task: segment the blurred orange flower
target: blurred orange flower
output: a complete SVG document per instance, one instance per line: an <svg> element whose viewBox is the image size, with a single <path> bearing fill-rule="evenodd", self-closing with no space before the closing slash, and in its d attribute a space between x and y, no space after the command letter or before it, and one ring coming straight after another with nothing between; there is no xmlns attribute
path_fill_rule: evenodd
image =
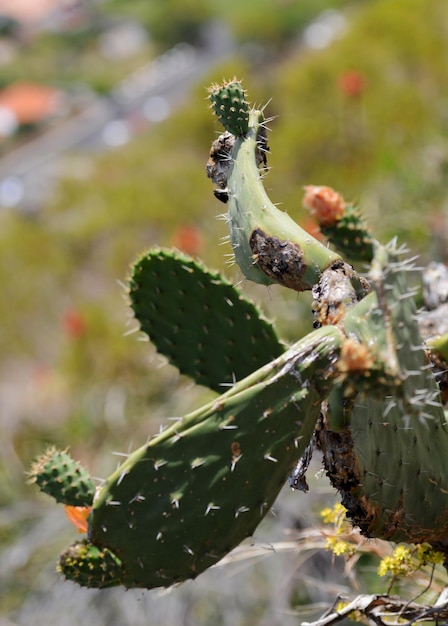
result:
<svg viewBox="0 0 448 626"><path fill-rule="evenodd" d="M64 333L70 337L77 338L81 337L85 333L86 329L86 323L84 318L80 312L75 309L71 309L65 311L63 315L62 322L62 326Z"/></svg>
<svg viewBox="0 0 448 626"><path fill-rule="evenodd" d="M92 507L88 507L76 506L65 505L64 507L66 516L70 522L76 526L78 530L78 533L86 533L88 530L88 518L90 514Z"/></svg>
<svg viewBox="0 0 448 626"><path fill-rule="evenodd" d="M347 71L342 74L339 78L338 83L338 87L342 94L347 97L356 98L360 96L364 91L366 87L366 79L360 72L356 71Z"/></svg>
<svg viewBox="0 0 448 626"><path fill-rule="evenodd" d="M342 196L330 187L312 185L304 186L305 194L303 201L303 207L310 211L311 216L317 219L318 223L324 227L333 225L345 215L346 204Z"/></svg>
<svg viewBox="0 0 448 626"><path fill-rule="evenodd" d="M172 239L172 244L181 251L193 256L198 256L203 248L203 237L200 229L193 225L181 225L174 233Z"/></svg>

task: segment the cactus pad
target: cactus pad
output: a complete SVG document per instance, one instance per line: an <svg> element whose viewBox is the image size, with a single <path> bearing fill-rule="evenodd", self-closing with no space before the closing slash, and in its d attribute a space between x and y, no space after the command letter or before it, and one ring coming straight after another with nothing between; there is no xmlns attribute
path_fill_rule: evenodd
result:
<svg viewBox="0 0 448 626"><path fill-rule="evenodd" d="M59 558L58 570L68 579L78 583L81 586L97 588L104 588L119 585L123 574L121 562L111 551L106 548L99 548L90 544L86 540L77 542L68 548Z"/></svg>
<svg viewBox="0 0 448 626"><path fill-rule="evenodd" d="M347 317L345 329L350 336L369 346L371 354L384 364L384 384L369 371L361 392L354 399L350 420L350 428L339 434L321 434L328 469L333 482L342 492L343 502L352 518L366 536L412 543L428 542L447 550L446 538L448 534L448 482L440 460L445 457L448 446L448 431L440 400L439 389L425 355L416 318L413 292L409 290L405 276L407 264L399 260L395 251L379 248L374 259L370 276L376 292L357 305ZM395 378L395 386L389 384Z"/></svg>
<svg viewBox="0 0 448 626"><path fill-rule="evenodd" d="M35 461L28 474L29 482L37 484L42 492L53 497L57 502L72 506L88 506L92 504L95 491L95 484L86 469L79 463L73 460L66 451L59 451L52 447Z"/></svg>
<svg viewBox="0 0 448 626"><path fill-rule="evenodd" d="M159 352L165 355L182 373L191 377L198 383L217 391L223 391L223 386L243 378L253 371L280 355L285 349L278 339L271 324L263 319L254 304L243 298L235 288L218 274L207 270L196 261L184 254L157 249L145 253L135 263L130 280L130 295L131 305L143 331L147 334Z"/></svg>
<svg viewBox="0 0 448 626"><path fill-rule="evenodd" d="M277 359L246 378L220 397L181 420L132 454L104 484L97 494L89 522L89 541L100 549L106 548L118 557L123 565L120 583L128 587L151 587L166 586L196 576L219 560L246 537L250 536L269 510L297 460L305 450L313 434L323 396L331 385L332 361L339 348L341 333L334 326L317 330Z"/></svg>
<svg viewBox="0 0 448 626"><path fill-rule="evenodd" d="M334 263L340 261L340 257L308 234L286 213L276 208L269 198L265 190L260 173L258 156L260 140L264 135L264 118L261 111L251 111L249 118L249 129L246 135L236 140L231 152L232 159L228 179L228 219L231 241L236 261L247 278L261 284L272 284L277 283L297 291L311 289L318 281L322 271Z"/></svg>
<svg viewBox="0 0 448 626"><path fill-rule="evenodd" d="M221 85L212 85L209 89L209 96L212 107L218 119L225 129L236 136L242 136L246 134L248 130L249 112L249 107L244 89L238 80L234 79Z"/></svg>
<svg viewBox="0 0 448 626"><path fill-rule="evenodd" d="M343 216L333 224L329 225L324 225L320 224L320 230L337 249L342 254L354 261L367 262L371 262L374 254L374 240L358 208L351 205L347 205Z"/></svg>

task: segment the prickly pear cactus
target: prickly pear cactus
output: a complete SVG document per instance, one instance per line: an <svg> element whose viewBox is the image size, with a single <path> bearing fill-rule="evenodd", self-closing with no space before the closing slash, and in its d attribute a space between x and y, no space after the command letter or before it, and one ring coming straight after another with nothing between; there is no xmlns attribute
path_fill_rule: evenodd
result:
<svg viewBox="0 0 448 626"><path fill-rule="evenodd" d="M153 249L140 256L134 264L129 282L130 302L141 328L153 342L159 352L165 355L180 372L190 377L198 384L204 385L218 392L282 354L285 347L279 340L272 325L264 319L254 304L244 298L231 284L218 274L206 269L187 255L167 250Z"/></svg>
<svg viewBox="0 0 448 626"><path fill-rule="evenodd" d="M298 458L311 437L320 412L320 404L331 382L332 362L338 350L342 334L335 328L324 328L317 331L204 407L181 419L130 456L99 490L94 502L89 525L89 540L93 546L112 551L122 564L119 582L128 587L150 587L167 586L196 576L217 562L245 538L251 535L269 510ZM66 558L62 555L60 565L66 577L72 577L74 553L71 548ZM92 573L89 586L103 586L103 576L94 580ZM85 561L85 544L80 560Z"/></svg>
<svg viewBox="0 0 448 626"><path fill-rule="evenodd" d="M213 144L206 172L216 185L215 196L226 204L231 243L239 268L248 279L266 285L275 283L298 291L312 290L315 330L288 348L279 341L271 325L228 282L183 254L155 249L139 257L130 276L129 300L141 327L162 354L184 374L218 393L211 402L179 420L134 452L92 495L90 479L74 480L64 463L36 462L31 472L34 482L60 502L84 502L88 524L87 538L72 545L59 558L59 568L65 577L87 587L165 587L199 575L254 532L292 471L291 486L306 490L305 474L314 441L322 449L327 472L353 520L366 536L406 542L427 542L448 555L448 480L444 453L448 445L444 387L446 383L447 333L440 310L448 303L426 285L427 302L437 302L425 316L418 316L406 275L413 267L394 243L383 248L372 236L358 209L346 204L340 195L326 187L306 187L305 202L339 253L318 242L269 200L262 181L267 149L264 111L251 110L241 84L234 80L210 88L211 105L226 130ZM361 275L340 255L371 264L367 276Z"/></svg>
<svg viewBox="0 0 448 626"><path fill-rule="evenodd" d="M426 355L419 331L414 300L415 292L409 289L405 278L410 266L391 247L377 249L369 275L375 292L347 314L344 323L344 331L363 345L370 346L369 354L362 357L370 360L368 378L354 390L349 388L346 394L352 396L353 404L349 420L343 429L334 432L330 414L324 428L320 429L318 436L331 480L340 491L349 515L367 537L375 537L398 542L419 543L428 542L439 548L447 549L448 511L447 479L443 461L448 440L445 416L440 401L440 392ZM342 370L349 382L349 372Z"/></svg>

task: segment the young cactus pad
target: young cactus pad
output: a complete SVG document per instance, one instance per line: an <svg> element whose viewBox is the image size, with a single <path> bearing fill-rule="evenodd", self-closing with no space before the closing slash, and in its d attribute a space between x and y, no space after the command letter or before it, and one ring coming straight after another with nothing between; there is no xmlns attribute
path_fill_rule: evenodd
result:
<svg viewBox="0 0 448 626"><path fill-rule="evenodd" d="M121 575L111 577L126 587L151 587L167 586L196 576L217 562L244 539L251 535L269 510L297 460L311 440L323 398L330 388L333 364L343 337L334 326L317 330L293 346L280 357L238 383L226 393L173 425L131 455L98 491L89 520L89 544L110 551L121 562ZM69 557L61 556L60 566L65 576L85 585L86 579L78 575L75 563L77 551L70 548ZM89 586L103 586L104 576L92 577L87 581ZM88 556L84 547L80 558L84 565ZM98 554L95 554L95 571L98 571Z"/></svg>
<svg viewBox="0 0 448 626"><path fill-rule="evenodd" d="M218 274L210 271L186 254L153 248L139 257L133 267L130 280L129 291L131 305L143 331L147 334L160 353L164 354L181 373L189 376L198 384L204 385L218 392L222 392L225 386L241 379L280 355L286 349L278 339L271 324L263 318L255 305L243 297L231 284Z"/></svg>
<svg viewBox="0 0 448 626"><path fill-rule="evenodd" d="M34 462L28 474L29 483L37 483L41 491L52 497L58 502L68 506L88 506L92 504L95 492L95 484L86 469L69 455L67 451L59 451L51 447Z"/></svg>
<svg viewBox="0 0 448 626"><path fill-rule="evenodd" d="M249 112L249 107L244 89L238 80L234 79L221 85L212 85L209 89L209 97L215 113L219 120L226 130L236 136L243 136L248 132Z"/></svg>

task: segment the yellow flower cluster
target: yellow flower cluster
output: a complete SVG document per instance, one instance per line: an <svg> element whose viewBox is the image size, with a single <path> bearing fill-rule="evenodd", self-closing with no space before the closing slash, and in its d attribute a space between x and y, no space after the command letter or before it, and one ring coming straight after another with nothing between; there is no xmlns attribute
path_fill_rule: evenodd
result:
<svg viewBox="0 0 448 626"><path fill-rule="evenodd" d="M444 554L433 549L429 544L424 543L418 545L417 549L416 556L419 562L423 566L429 564L444 564L446 558Z"/></svg>
<svg viewBox="0 0 448 626"><path fill-rule="evenodd" d="M346 509L342 504L338 503L332 508L326 508L321 511L320 514L324 523L327 524L334 524L339 527L345 519Z"/></svg>
<svg viewBox="0 0 448 626"><path fill-rule="evenodd" d="M327 538L326 549L330 550L337 556L345 555L349 557L354 555L357 549L355 545L341 539L338 539L336 536Z"/></svg>
<svg viewBox="0 0 448 626"><path fill-rule="evenodd" d="M412 573L422 567L429 564L443 564L446 558L442 553L435 550L428 544L420 544L413 548L400 545L395 548L392 555L384 557L380 563L378 569L378 573L381 577L389 574L393 576L405 576Z"/></svg>
<svg viewBox="0 0 448 626"><path fill-rule="evenodd" d="M350 530L350 525L346 517L346 509L342 504L338 503L332 508L326 508L322 510L320 514L324 523L327 524L333 524L334 528L334 535L327 538L326 549L330 550L337 556L344 555L348 557L353 556L357 549L356 545L342 539L341 538L342 534Z"/></svg>
<svg viewBox="0 0 448 626"><path fill-rule="evenodd" d="M415 567L412 562L412 553L410 549L402 545L400 545L394 549L392 555L384 557L381 561L378 568L378 573L380 576L384 576L388 574L395 576L404 576L415 571Z"/></svg>

